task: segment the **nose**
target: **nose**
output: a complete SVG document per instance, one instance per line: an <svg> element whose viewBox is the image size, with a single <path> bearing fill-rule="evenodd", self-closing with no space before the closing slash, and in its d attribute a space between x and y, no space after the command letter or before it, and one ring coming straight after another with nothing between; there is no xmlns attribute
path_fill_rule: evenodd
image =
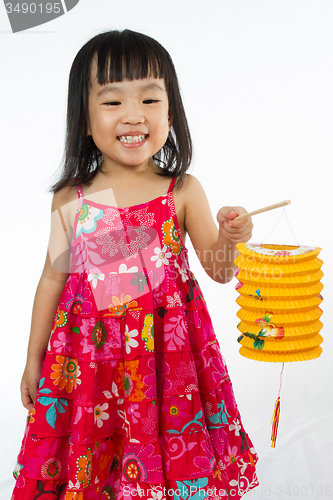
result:
<svg viewBox="0 0 333 500"><path fill-rule="evenodd" d="M144 123L145 119L145 117L142 108L139 104L131 103L126 106L126 109L124 106L124 111L122 121L124 124L135 125L142 123Z"/></svg>

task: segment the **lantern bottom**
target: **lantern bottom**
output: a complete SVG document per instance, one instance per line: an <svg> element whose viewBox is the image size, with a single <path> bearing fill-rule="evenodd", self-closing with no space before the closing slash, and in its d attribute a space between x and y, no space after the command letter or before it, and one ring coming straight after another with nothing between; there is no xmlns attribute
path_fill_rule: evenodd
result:
<svg viewBox="0 0 333 500"><path fill-rule="evenodd" d="M253 349L242 346L239 351L241 355L247 358L259 361L274 362L278 363L285 362L304 361L318 358L322 352L322 348L319 346L310 349L298 351L281 353L265 351L266 352L261 351L257 349Z"/></svg>

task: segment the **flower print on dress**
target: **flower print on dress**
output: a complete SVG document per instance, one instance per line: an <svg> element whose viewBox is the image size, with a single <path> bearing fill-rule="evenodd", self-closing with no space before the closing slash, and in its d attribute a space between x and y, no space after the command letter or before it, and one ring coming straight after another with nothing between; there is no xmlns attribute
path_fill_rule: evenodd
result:
<svg viewBox="0 0 333 500"><path fill-rule="evenodd" d="M135 403L132 403L128 405L127 412L131 417L134 424L138 423L141 417L141 412L139 411L140 407L140 405Z"/></svg>
<svg viewBox="0 0 333 500"><path fill-rule="evenodd" d="M145 343L145 347L147 351L152 352L154 351L154 325L153 314L146 314L144 320L144 325L142 331L141 336Z"/></svg>
<svg viewBox="0 0 333 500"><path fill-rule="evenodd" d="M221 402L216 405L219 411L216 413L209 412L210 414L207 413L207 418L212 425L207 425L208 430L209 429L217 429L221 427L229 424L228 417L232 416L228 413L225 401L223 399Z"/></svg>
<svg viewBox="0 0 333 500"><path fill-rule="evenodd" d="M179 496L175 494L175 500L199 500L207 498L208 495L205 489L208 484L208 477L203 477L193 480L176 481L177 487L177 491L179 492ZM208 498L213 498L212 496Z"/></svg>
<svg viewBox="0 0 333 500"><path fill-rule="evenodd" d="M236 436L238 436L240 435L241 425L239 420L238 418L234 420L233 419L233 423L229 425L229 429L230 431L234 431Z"/></svg>
<svg viewBox="0 0 333 500"><path fill-rule="evenodd" d="M94 238L94 234L89 237L84 236L82 233L80 239L75 241L71 255L72 259L70 270L71 273L82 273L86 271L88 274L93 273L91 274L99 273L99 268L97 267L106 261L98 254L98 248L95 242L90 240Z"/></svg>
<svg viewBox="0 0 333 500"><path fill-rule="evenodd" d="M163 336L164 342L168 344L167 347L168 351L173 350L179 350L185 343L185 338L186 328L184 319L182 315L178 315L168 319L168 322L164 324L163 332Z"/></svg>
<svg viewBox="0 0 333 500"><path fill-rule="evenodd" d="M107 339L107 329L103 322L104 321L98 321L93 328L91 333L91 337L94 344L97 350L101 349L104 345Z"/></svg>
<svg viewBox="0 0 333 500"><path fill-rule="evenodd" d="M93 233L96 229L97 225L97 221L103 217L103 210L98 209L87 204L83 203L81 207L78 211L79 215L76 230L76 239L82 232L89 233Z"/></svg>
<svg viewBox="0 0 333 500"><path fill-rule="evenodd" d="M19 463L17 463L13 472L13 474L15 478L16 479L20 478L19 477L23 479L23 477L21 473L21 470L25 467Z"/></svg>
<svg viewBox="0 0 333 500"><path fill-rule="evenodd" d="M101 494L101 499L104 500L111 500L115 499L117 495L116 495L115 491L118 489L114 486L114 487L107 485L103 487Z"/></svg>
<svg viewBox="0 0 333 500"><path fill-rule="evenodd" d="M168 247L171 247L173 253L177 255L179 255L182 249L183 248L181 244L179 235L173 220L172 217L164 222L162 226L162 230L164 235L163 239L163 243Z"/></svg>
<svg viewBox="0 0 333 500"><path fill-rule="evenodd" d="M230 465L234 463L238 460L238 450L237 446L233 446L232 449L229 444L228 447L228 455L225 455L224 459L226 463Z"/></svg>
<svg viewBox="0 0 333 500"><path fill-rule="evenodd" d="M133 453L124 455L124 460L123 473L127 481L133 481L137 482L145 480L147 475L146 469L144 465L141 461L136 454Z"/></svg>
<svg viewBox="0 0 333 500"><path fill-rule="evenodd" d="M97 244L102 246L102 253L107 253L111 258L119 252L121 252L124 258L129 258L135 255L137 255L140 250L147 248L150 241L154 240L156 236L155 232L152 228L148 228L144 226L132 226L128 225L126 228L125 224L123 228L115 231L107 227L104 228L95 233ZM122 222L126 222L124 219Z"/></svg>
<svg viewBox="0 0 333 500"><path fill-rule="evenodd" d="M78 471L76 477L77 481L80 483L81 487L85 488L89 485L91 480L92 466L92 457L93 459L92 449L88 446L86 454L79 457L76 462Z"/></svg>
<svg viewBox="0 0 333 500"><path fill-rule="evenodd" d="M129 401L141 401L145 399L145 393L140 389L143 389L145 385L142 381L142 375L138 374L139 360L125 360L125 362L120 362L118 367L119 377L114 381L118 384L119 390L123 390L125 395Z"/></svg>
<svg viewBox="0 0 333 500"><path fill-rule="evenodd" d="M148 284L148 280L146 276L145 276L143 272L138 272L134 273L134 278L132 278L130 284L133 286L137 286L138 288L138 292L140 292L144 291L145 286L149 285Z"/></svg>
<svg viewBox="0 0 333 500"><path fill-rule="evenodd" d="M186 443L183 435L168 437L163 433L160 439L160 443L164 453L164 465L167 472L170 470L171 464L175 457L178 459L182 457L185 453L189 453L197 444L197 441L189 442Z"/></svg>
<svg viewBox="0 0 333 500"><path fill-rule="evenodd" d="M172 257L172 253L168 250L167 252L168 248L165 244L162 249L158 247L157 246L154 250L155 255L151 257L151 261L156 261L156 268L158 268L162 266L162 264L166 265L170 264L168 259Z"/></svg>
<svg viewBox="0 0 333 500"><path fill-rule="evenodd" d="M98 459L101 454L102 456L107 447L105 442L103 442L100 440L96 440L94 443L93 455L95 459Z"/></svg>
<svg viewBox="0 0 333 500"><path fill-rule="evenodd" d="M134 273L134 274L138 272L138 268L137 266L133 266L129 268L127 266L125 263L121 263L119 267L119 274L123 274L128 273L126 274Z"/></svg>
<svg viewBox="0 0 333 500"><path fill-rule="evenodd" d="M163 388L165 395L171 390L179 392L180 391L184 391L184 393L191 393L199 391L198 384L195 362L190 360L188 364L181 360L178 365L174 367L174 374L176 378L166 377L162 370L161 374L163 377ZM166 390L169 382L169 390ZM164 365L168 364L164 360ZM159 355L155 357L159 359Z"/></svg>
<svg viewBox="0 0 333 500"><path fill-rule="evenodd" d="M105 275L101 273L90 273L88 276L88 281L91 282L92 285L95 290L98 282L98 280L103 281L104 281L105 277Z"/></svg>
<svg viewBox="0 0 333 500"><path fill-rule="evenodd" d="M36 412L35 408L31 409L33 410L28 411L27 422L32 424L33 422L34 424L35 420L33 416L33 415L37 413Z"/></svg>
<svg viewBox="0 0 333 500"><path fill-rule="evenodd" d="M181 268L176 260L175 262L175 266L178 271L178 272L181 277L183 283L187 281L189 278L188 274L187 269Z"/></svg>
<svg viewBox="0 0 333 500"><path fill-rule="evenodd" d="M131 351L131 348L134 348L138 346L140 344L132 337L137 337L139 333L136 329L129 331L129 328L127 324L125 327L125 336L126 348L126 352L128 355Z"/></svg>
<svg viewBox="0 0 333 500"><path fill-rule="evenodd" d="M61 474L61 472L65 471L67 467L68 455L68 447L61 450L59 448L56 440L50 443L43 439L41 439L40 441L41 445L37 445L37 452L34 457L27 457L25 460L25 468L29 475L33 476L37 476L41 475L44 479L57 479Z"/></svg>
<svg viewBox="0 0 333 500"><path fill-rule="evenodd" d="M187 401L178 399L176 396L171 396L169 403L164 403L162 406L162 410L166 412L167 416L166 417L166 422L172 422L173 427L179 427L181 423L181 418L188 418L188 412L184 411L187 407Z"/></svg>
<svg viewBox="0 0 333 500"><path fill-rule="evenodd" d="M140 445L128 443L127 448L126 446L127 453L124 454L123 459L122 479L125 483L126 481L135 482L147 482L148 477L157 483L162 481L163 476L162 465L162 458L160 454L155 452L155 445L152 443L142 444Z"/></svg>
<svg viewBox="0 0 333 500"><path fill-rule="evenodd" d="M104 403L103 405L96 405L94 408L94 423L97 424L98 428L102 427L104 423L103 421L109 419L109 415L106 411L109 407L108 403Z"/></svg>
<svg viewBox="0 0 333 500"><path fill-rule="evenodd" d="M147 434L151 436L151 439L154 440L158 439L158 411L156 401L152 401L152 404L148 406L147 412L147 416L141 418L141 430Z"/></svg>
<svg viewBox="0 0 333 500"><path fill-rule="evenodd" d="M68 320L67 317L67 315L68 313L59 309L59 307L58 306L56 313L53 324L53 327L51 333L52 334L55 332L56 328L60 328L66 325Z"/></svg>
<svg viewBox="0 0 333 500"><path fill-rule="evenodd" d="M112 355L113 349L118 348L121 344L121 337L120 324L112 318L104 318L96 322L97 318L92 317L88 318L83 318L80 330L83 337L80 344L83 354L91 353L89 359L96 360L100 358L111 357Z"/></svg>
<svg viewBox="0 0 333 500"><path fill-rule="evenodd" d="M37 401L43 406L49 407L45 415L47 423L54 429L58 417L58 413L62 414L66 412L66 407L68 407L68 402L66 398L62 398L52 397L52 390L46 387L42 388L45 381L45 377L40 380L39 384Z"/></svg>
<svg viewBox="0 0 333 500"><path fill-rule="evenodd" d="M130 213L126 216L133 216L141 225L146 227L150 227L156 222L154 217L154 213L152 212L146 212L148 211L148 207L143 208Z"/></svg>
<svg viewBox="0 0 333 500"><path fill-rule="evenodd" d="M165 493L161 487L160 485L149 484L148 486L148 490L152 496L147 499L148 500L166 500ZM166 200L163 201L166 202Z"/></svg>
<svg viewBox="0 0 333 500"><path fill-rule="evenodd" d="M105 285L105 291L106 295L111 295L115 296L119 294L119 289L118 285L119 285L121 281L121 277L116 273L111 272L105 279L104 283Z"/></svg>
<svg viewBox="0 0 333 500"><path fill-rule="evenodd" d="M166 297L167 301L167 308L170 308L181 307L182 303L180 296L178 292L174 292L174 294L173 296L169 296L169 295Z"/></svg>
<svg viewBox="0 0 333 500"><path fill-rule="evenodd" d="M79 377L81 373L78 363L78 359L68 357L60 356L56 356L56 360L57 360L59 364L53 364L51 367L53 371L50 376L53 381L54 385L59 385L59 389L61 390L65 388L67 393L71 393L76 386L81 384Z"/></svg>
<svg viewBox="0 0 333 500"><path fill-rule="evenodd" d="M145 376L144 375L143 381L147 389L146 388L145 394L147 399L152 399L156 398L157 394L156 377L156 367L155 358L153 355L152 357L148 357L147 365L148 369L149 367L150 373Z"/></svg>
<svg viewBox="0 0 333 500"><path fill-rule="evenodd" d="M115 208L108 208L104 210L104 213L102 219L109 228L109 230L118 230L122 228L123 226L119 210Z"/></svg>
<svg viewBox="0 0 333 500"><path fill-rule="evenodd" d="M196 366L197 373L200 374L204 372L207 368L210 372L210 376L215 383L219 382L225 374L226 370L223 362L222 357L217 345L217 341L213 340L208 347L201 352L194 353L194 357Z"/></svg>
<svg viewBox="0 0 333 500"><path fill-rule="evenodd" d="M76 314L89 314L92 309L92 303L88 299L91 295L90 287L87 280L83 274L78 277L74 274L69 276L69 277L66 283L65 288L64 300L63 304L66 309Z"/></svg>
<svg viewBox="0 0 333 500"><path fill-rule="evenodd" d="M110 304L108 308L109 309L109 313L104 314L104 317L121 316L125 315L127 310L130 309L136 310L140 310L143 308L141 307L137 307L138 303L132 299L130 295L126 295L126 297L123 292L121 295L121 300L117 297L113 296L112 299L113 304Z"/></svg>
<svg viewBox="0 0 333 500"><path fill-rule="evenodd" d="M63 331L58 332L58 337L53 339L52 342L52 346L56 353L61 353L64 351L69 354L72 350L72 335L68 334L67 334Z"/></svg>
<svg viewBox="0 0 333 500"><path fill-rule="evenodd" d="M203 455L198 455L194 458L193 462L202 472L207 473L212 473L216 468L216 458L215 458L209 434L207 431L205 434L205 439L200 442L200 447L203 451Z"/></svg>
<svg viewBox="0 0 333 500"><path fill-rule="evenodd" d="M69 481L68 484L68 488L70 488L71 489L67 490L65 495L64 500L83 500L83 493L84 492L80 491L80 483L78 480L75 486L72 481Z"/></svg>

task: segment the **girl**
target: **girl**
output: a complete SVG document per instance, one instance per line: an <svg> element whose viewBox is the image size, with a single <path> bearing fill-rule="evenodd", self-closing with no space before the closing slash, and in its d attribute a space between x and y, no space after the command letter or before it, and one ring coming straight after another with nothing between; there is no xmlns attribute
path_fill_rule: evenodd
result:
<svg viewBox="0 0 333 500"><path fill-rule="evenodd" d="M17 480L12 499L72 500L133 498L139 494L145 499L183 499L196 496L237 499L257 484L255 469L257 457L242 424L226 368L200 288L188 265L185 237L187 232L204 269L216 282L227 283L236 270L230 255L236 255L235 243L249 241L253 225L249 217L237 222L234 217L247 212L241 207L224 207L217 213L218 229L214 223L203 188L194 177L185 173L191 161L192 145L173 64L168 53L158 42L142 34L127 30L102 33L85 44L74 60L69 81L66 152L62 177L53 187L51 237L45 265L36 293L26 365L21 384L22 403L29 412L26 430L14 475Z"/></svg>

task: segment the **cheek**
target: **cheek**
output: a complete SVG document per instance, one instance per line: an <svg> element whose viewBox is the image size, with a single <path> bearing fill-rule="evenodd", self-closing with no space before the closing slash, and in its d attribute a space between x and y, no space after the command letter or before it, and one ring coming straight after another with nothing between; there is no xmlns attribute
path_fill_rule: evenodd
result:
<svg viewBox="0 0 333 500"><path fill-rule="evenodd" d="M90 126L91 134L94 140L99 138L103 139L107 138L111 139L111 134L114 130L114 126L112 122L109 117L103 115L98 117L94 116L91 118L90 122Z"/></svg>

